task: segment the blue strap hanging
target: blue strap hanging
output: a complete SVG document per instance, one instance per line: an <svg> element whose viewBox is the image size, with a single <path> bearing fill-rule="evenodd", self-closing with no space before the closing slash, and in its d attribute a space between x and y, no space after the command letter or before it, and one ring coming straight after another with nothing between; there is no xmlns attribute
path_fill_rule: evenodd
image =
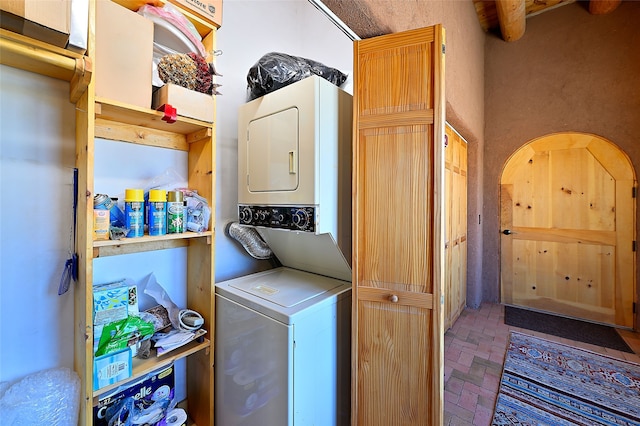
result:
<svg viewBox="0 0 640 426"><path fill-rule="evenodd" d="M66 260L64 266L58 289L58 295L61 295L67 292L70 286L71 278L77 283L78 275L78 257L75 249L77 209L78 191L78 169L74 167L73 180L73 251L70 258Z"/></svg>

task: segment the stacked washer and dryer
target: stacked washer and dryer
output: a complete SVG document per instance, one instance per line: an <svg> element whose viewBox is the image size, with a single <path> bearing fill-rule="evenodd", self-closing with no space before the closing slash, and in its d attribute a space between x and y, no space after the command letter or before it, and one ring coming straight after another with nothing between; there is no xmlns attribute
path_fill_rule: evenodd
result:
<svg viewBox="0 0 640 426"><path fill-rule="evenodd" d="M238 122L238 210L240 225L254 227L283 266L216 284L215 410L216 424L224 426L258 426L346 425L350 424L351 248L351 200L352 96L321 77L311 76L240 106Z"/></svg>

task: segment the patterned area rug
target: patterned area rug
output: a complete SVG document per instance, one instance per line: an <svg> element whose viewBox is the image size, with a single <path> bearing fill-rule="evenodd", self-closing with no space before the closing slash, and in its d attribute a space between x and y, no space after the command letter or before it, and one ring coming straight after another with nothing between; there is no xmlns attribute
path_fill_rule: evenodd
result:
<svg viewBox="0 0 640 426"><path fill-rule="evenodd" d="M520 333L512 332L510 338L492 425L640 425L640 365Z"/></svg>

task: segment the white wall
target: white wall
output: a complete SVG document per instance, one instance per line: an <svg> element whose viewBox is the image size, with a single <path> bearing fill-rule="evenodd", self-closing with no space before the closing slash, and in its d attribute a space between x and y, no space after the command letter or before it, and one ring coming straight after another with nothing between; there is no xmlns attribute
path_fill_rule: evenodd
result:
<svg viewBox="0 0 640 426"><path fill-rule="evenodd" d="M74 106L67 101L69 84L0 65L0 264L0 382L17 380L32 372L59 366L73 367L73 290L61 297L56 294L63 263L69 256L72 227L72 172L75 154L74 130L75 124ZM237 109L246 99L246 75L250 67L266 52L275 51L306 57L349 73L352 65L352 42L306 0L225 0L223 8L223 26L218 33L218 49L224 53L216 59L216 68L225 76L217 78L223 95L217 98L217 143L216 280L224 280L271 267L266 261L255 261L242 250L237 243L224 235L224 225L236 219L237 189ZM184 154L137 147L130 145L96 140L96 192L119 193L126 187L139 186L168 166L184 170ZM99 259L95 262L96 283L128 277L140 282L152 270L178 305L184 294L170 284L184 279L185 269L170 266L183 263L183 249L165 251L148 268L144 252L122 260L117 258ZM115 179L112 172L117 167Z"/></svg>
<svg viewBox="0 0 640 426"><path fill-rule="evenodd" d="M0 65L0 243L0 381L10 381L31 372L54 366L73 367L73 293L57 296L58 286L64 263L72 249L72 204L75 143L75 108L68 100L69 84Z"/></svg>

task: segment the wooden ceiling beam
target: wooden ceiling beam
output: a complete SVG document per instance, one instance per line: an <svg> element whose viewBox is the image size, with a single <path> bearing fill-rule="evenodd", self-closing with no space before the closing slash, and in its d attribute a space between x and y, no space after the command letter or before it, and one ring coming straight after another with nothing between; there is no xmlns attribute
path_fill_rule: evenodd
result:
<svg viewBox="0 0 640 426"><path fill-rule="evenodd" d="M598 15L607 14L613 12L620 4L622 0L589 0L589 12L594 15Z"/></svg>
<svg viewBox="0 0 640 426"><path fill-rule="evenodd" d="M502 36L503 39L508 42L512 42L521 38L524 34L526 25L525 26L526 11L525 0L496 0L496 9Z"/></svg>

